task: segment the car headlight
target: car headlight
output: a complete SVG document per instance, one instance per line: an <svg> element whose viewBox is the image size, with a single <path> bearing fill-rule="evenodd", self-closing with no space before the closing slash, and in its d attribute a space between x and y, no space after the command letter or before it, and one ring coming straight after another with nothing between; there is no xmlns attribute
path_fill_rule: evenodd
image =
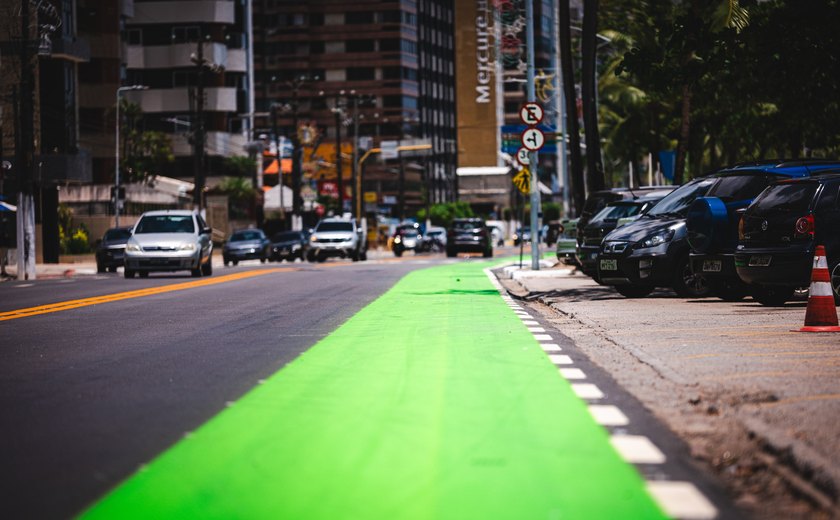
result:
<svg viewBox="0 0 840 520"><path fill-rule="evenodd" d="M398 236L394 238L394 243L401 243L402 239Z"/></svg>
<svg viewBox="0 0 840 520"><path fill-rule="evenodd" d="M127 252L139 252L141 251L141 247L137 243L131 242L126 243L126 248L125 248Z"/></svg>
<svg viewBox="0 0 840 520"><path fill-rule="evenodd" d="M641 247L645 248L654 247L668 242L672 240L674 236L674 230L671 229L664 231L653 234L649 236L640 243Z"/></svg>
<svg viewBox="0 0 840 520"><path fill-rule="evenodd" d="M292 245L291 248L292 251L297 250L301 248L301 245L296 243Z"/></svg>
<svg viewBox="0 0 840 520"><path fill-rule="evenodd" d="M178 249L181 251L193 251L196 249L196 245L193 243L185 243L180 245Z"/></svg>
<svg viewBox="0 0 840 520"><path fill-rule="evenodd" d="M318 237L316 236L312 236L311 238L310 236L310 241L314 243L314 242L318 242Z"/></svg>

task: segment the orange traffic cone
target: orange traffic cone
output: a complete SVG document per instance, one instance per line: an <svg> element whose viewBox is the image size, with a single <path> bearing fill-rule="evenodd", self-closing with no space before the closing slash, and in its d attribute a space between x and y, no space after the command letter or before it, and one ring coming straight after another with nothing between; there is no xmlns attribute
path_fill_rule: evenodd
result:
<svg viewBox="0 0 840 520"><path fill-rule="evenodd" d="M797 331L801 332L840 332L840 328L831 285L824 246L820 245L816 248L813 264L812 274L804 326Z"/></svg>

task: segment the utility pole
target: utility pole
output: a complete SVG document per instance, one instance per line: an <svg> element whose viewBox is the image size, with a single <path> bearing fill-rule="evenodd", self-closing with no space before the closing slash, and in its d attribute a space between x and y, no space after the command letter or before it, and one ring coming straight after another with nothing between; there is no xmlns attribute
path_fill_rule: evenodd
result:
<svg viewBox="0 0 840 520"><path fill-rule="evenodd" d="M337 180L339 215L340 217L343 213L343 196L344 192L343 185L343 162L341 150L341 122L342 110L336 96L336 105L332 110L335 116L336 144L336 168Z"/></svg>
<svg viewBox="0 0 840 520"><path fill-rule="evenodd" d="M196 68L195 107L196 119L193 126L194 164L194 208L200 212L203 208L204 174L204 150L205 146L204 125L204 95L203 70L205 65L204 61L203 44L203 31L199 29L199 34L196 58L192 61L196 64Z"/></svg>
<svg viewBox="0 0 840 520"><path fill-rule="evenodd" d="M284 188L282 166L282 159L281 144L279 140L279 133L277 121L277 108L280 108L276 103L272 103L270 107L271 108L272 122L272 130L274 139L276 154L276 158L278 170L278 185L280 192L280 210L281 220L283 224L283 229L286 230L286 224L283 192Z"/></svg>
<svg viewBox="0 0 840 520"><path fill-rule="evenodd" d="M538 165L538 152L529 152L529 163L531 170L531 190L530 194L531 204L530 218L531 224L531 242L532 270L539 270L539 255L541 223ZM533 103L536 99L535 90L534 57L535 50L534 39L534 23L533 0L526 0L526 28L527 36L526 40L528 61L527 66L527 101Z"/></svg>
<svg viewBox="0 0 840 520"><path fill-rule="evenodd" d="M292 109L292 120L293 124L292 137L293 152L292 163L293 216L292 229L297 230L302 229L302 199L301 195L302 167L302 149L300 139L298 135L298 127L299 123L298 114L298 90L304 78L300 78L300 80L293 82L292 87L293 92Z"/></svg>
<svg viewBox="0 0 840 520"><path fill-rule="evenodd" d="M359 180L358 151L359 142L358 135L359 126L358 99L354 91L351 90L353 114L353 138L352 159L353 163L352 170L352 204L353 210L356 214L356 218L360 219L361 215L360 204L361 195L357 186L358 178Z"/></svg>
<svg viewBox="0 0 840 520"><path fill-rule="evenodd" d="M34 111L33 100L34 92L32 62L32 55L30 51L30 0L21 0L20 70L20 104L18 125L20 136L16 150L16 163L19 187L17 211L17 280L36 279L35 258L35 228L32 166L34 157Z"/></svg>

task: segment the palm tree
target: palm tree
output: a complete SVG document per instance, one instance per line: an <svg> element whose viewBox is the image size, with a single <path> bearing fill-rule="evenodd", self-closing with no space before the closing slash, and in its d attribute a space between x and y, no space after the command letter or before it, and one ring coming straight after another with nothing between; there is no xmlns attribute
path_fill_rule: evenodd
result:
<svg viewBox="0 0 840 520"><path fill-rule="evenodd" d="M586 174L587 184L590 193L603 189L605 185L604 170L601 158L600 135L598 127L597 84L596 80L597 68L597 24L598 0L584 0L584 14L582 30L582 68L581 91L586 149L586 156L587 170Z"/></svg>
<svg viewBox="0 0 840 520"><path fill-rule="evenodd" d="M571 189L573 208L576 214L581 211L585 202L586 194L584 180L577 112L576 107L575 81L573 68L571 42L571 34L569 0L558 0L558 37L560 46L561 62L561 71L563 82L566 111L566 129L568 136L571 172L570 173L570 186L564 189Z"/></svg>

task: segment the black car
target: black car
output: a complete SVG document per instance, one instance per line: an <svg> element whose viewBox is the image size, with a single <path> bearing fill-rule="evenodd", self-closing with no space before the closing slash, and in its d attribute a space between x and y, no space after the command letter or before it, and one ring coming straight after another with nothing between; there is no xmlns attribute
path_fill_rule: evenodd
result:
<svg viewBox="0 0 840 520"><path fill-rule="evenodd" d="M126 243L131 236L132 227L119 227L108 229L104 234L97 247L95 254L98 273L103 273L107 270L111 272L116 272L117 267L124 266L124 260Z"/></svg>
<svg viewBox="0 0 840 520"><path fill-rule="evenodd" d="M284 260L292 262L297 258L303 261L305 257L308 248L309 238L305 232L301 231L288 231L275 234L271 240L271 259L278 262Z"/></svg>
<svg viewBox="0 0 840 520"><path fill-rule="evenodd" d="M604 239L597 260L597 281L603 285L614 286L619 293L627 297L644 297L658 287L672 287L681 297L702 297L708 295L708 289L702 276L698 276L690 271L688 261L689 246L686 240L685 216L691 203L698 197L703 196L716 180L714 176L696 178L681 186L665 197L639 219L612 231Z"/></svg>
<svg viewBox="0 0 840 520"><path fill-rule="evenodd" d="M647 211L674 189L676 187L669 187L656 190L646 191L639 198L616 201L610 203L591 218L582 232L582 241L575 251L582 271L589 276L595 276L597 272L596 261L604 237L618 226L618 219L636 216Z"/></svg>
<svg viewBox="0 0 840 520"><path fill-rule="evenodd" d="M799 160L795 161L782 161L737 165L720 172L718 180L709 190L707 196L697 199L689 210L687 221L688 239L691 249L691 266L693 271L704 275L715 294L725 300L736 301L747 295L751 291L740 279L735 269L734 255L738 240L738 227L741 215L759 193L775 181L811 176L825 170L840 168L840 162L819 160Z"/></svg>
<svg viewBox="0 0 840 520"><path fill-rule="evenodd" d="M765 189L748 208L742 218L739 231L740 238L735 254L735 267L738 275L745 282L759 289L751 291L755 299L765 305L781 305L791 298L798 287L809 287L816 245L825 245L831 284L836 302L840 304L840 217L840 172L808 178L778 182Z"/></svg>
<svg viewBox="0 0 840 520"><path fill-rule="evenodd" d="M481 252L484 258L488 258L493 256L493 246L491 233L483 219L477 218L456 218L452 222L447 231L446 251L447 257L454 257L460 252Z"/></svg>
<svg viewBox="0 0 840 520"><path fill-rule="evenodd" d="M264 263L271 257L271 249L272 245L262 230L258 229L247 229L234 232L225 244L223 248L223 261L225 266L230 264L237 265L239 261L257 259Z"/></svg>

